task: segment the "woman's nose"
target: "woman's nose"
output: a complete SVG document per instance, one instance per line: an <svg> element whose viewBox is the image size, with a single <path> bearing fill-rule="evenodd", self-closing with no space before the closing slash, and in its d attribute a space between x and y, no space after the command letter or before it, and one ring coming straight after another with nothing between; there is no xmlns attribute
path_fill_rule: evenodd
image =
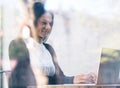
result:
<svg viewBox="0 0 120 88"><path fill-rule="evenodd" d="M46 29L49 30L51 29L51 25L48 23L47 22Z"/></svg>

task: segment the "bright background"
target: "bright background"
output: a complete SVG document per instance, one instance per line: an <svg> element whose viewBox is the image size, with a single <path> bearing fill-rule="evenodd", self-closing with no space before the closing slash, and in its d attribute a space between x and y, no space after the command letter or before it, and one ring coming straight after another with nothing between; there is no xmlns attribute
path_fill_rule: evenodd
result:
<svg viewBox="0 0 120 88"><path fill-rule="evenodd" d="M49 42L54 48L56 52L58 59L59 64L65 75L75 75L83 73L95 72L97 75L99 66L101 52L101 48L105 47L108 48L120 49L120 0L47 0L46 5L46 9L50 9L54 11L55 12L55 16L53 30L47 42ZM4 69L10 69L9 63L8 52L8 47L11 40L15 38L19 30L18 29L18 25L19 21L23 15L21 10L19 6L20 6L17 0L1 0L0 3L0 18L1 23L0 26L1 26L0 30L3 31L3 58L5 61L4 65ZM43 1L45 0L40 0Z"/></svg>

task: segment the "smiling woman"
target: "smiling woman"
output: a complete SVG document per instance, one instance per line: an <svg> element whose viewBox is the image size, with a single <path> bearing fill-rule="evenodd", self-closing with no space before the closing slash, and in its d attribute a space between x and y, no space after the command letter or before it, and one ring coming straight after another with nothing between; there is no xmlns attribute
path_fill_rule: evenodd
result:
<svg viewBox="0 0 120 88"><path fill-rule="evenodd" d="M11 41L9 47L9 57L11 61L13 60L17 63L12 71L12 72L9 79L9 85L11 88L15 87L15 88L19 87L34 86L38 86L44 84L63 84L82 83L94 83L96 80L96 76L93 74L82 75L72 76L65 76L58 63L57 60L55 52L51 45L47 44L46 41L50 34L52 30L54 20L54 16L52 12L47 10L45 10L44 6L45 5L38 1L33 3L33 7L32 7L34 19L31 19L31 24L34 24L31 26L28 21L28 24L24 26L27 26L31 30L34 30L36 34L36 38L35 38L32 36L26 38L20 37ZM28 45L31 45L31 47L28 47ZM31 32L32 35L32 31Z"/></svg>

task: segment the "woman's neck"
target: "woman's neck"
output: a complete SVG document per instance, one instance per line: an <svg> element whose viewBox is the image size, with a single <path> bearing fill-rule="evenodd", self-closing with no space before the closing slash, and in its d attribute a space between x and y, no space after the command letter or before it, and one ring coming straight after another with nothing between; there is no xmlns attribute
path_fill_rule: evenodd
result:
<svg viewBox="0 0 120 88"><path fill-rule="evenodd" d="M39 44L43 43L43 38L42 37L38 37L38 43L41 43Z"/></svg>

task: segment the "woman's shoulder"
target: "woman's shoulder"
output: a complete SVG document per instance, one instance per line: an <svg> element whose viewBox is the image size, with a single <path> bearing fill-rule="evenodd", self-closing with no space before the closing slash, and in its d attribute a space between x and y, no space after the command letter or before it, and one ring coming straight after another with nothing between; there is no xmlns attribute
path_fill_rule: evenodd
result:
<svg viewBox="0 0 120 88"><path fill-rule="evenodd" d="M48 50L49 48L53 49L52 45L51 45L47 43L43 43L43 44Z"/></svg>
<svg viewBox="0 0 120 88"><path fill-rule="evenodd" d="M56 56L55 50L54 49L51 45L47 43L43 43L44 45L48 50L51 54L52 56Z"/></svg>
<svg viewBox="0 0 120 88"><path fill-rule="evenodd" d="M12 47L21 48L25 48L26 46L24 40L21 38L18 38L11 40L9 47L14 46Z"/></svg>
<svg viewBox="0 0 120 88"><path fill-rule="evenodd" d="M19 44L24 42L22 38L16 38L12 40L11 39L10 45L11 43L14 44Z"/></svg>

